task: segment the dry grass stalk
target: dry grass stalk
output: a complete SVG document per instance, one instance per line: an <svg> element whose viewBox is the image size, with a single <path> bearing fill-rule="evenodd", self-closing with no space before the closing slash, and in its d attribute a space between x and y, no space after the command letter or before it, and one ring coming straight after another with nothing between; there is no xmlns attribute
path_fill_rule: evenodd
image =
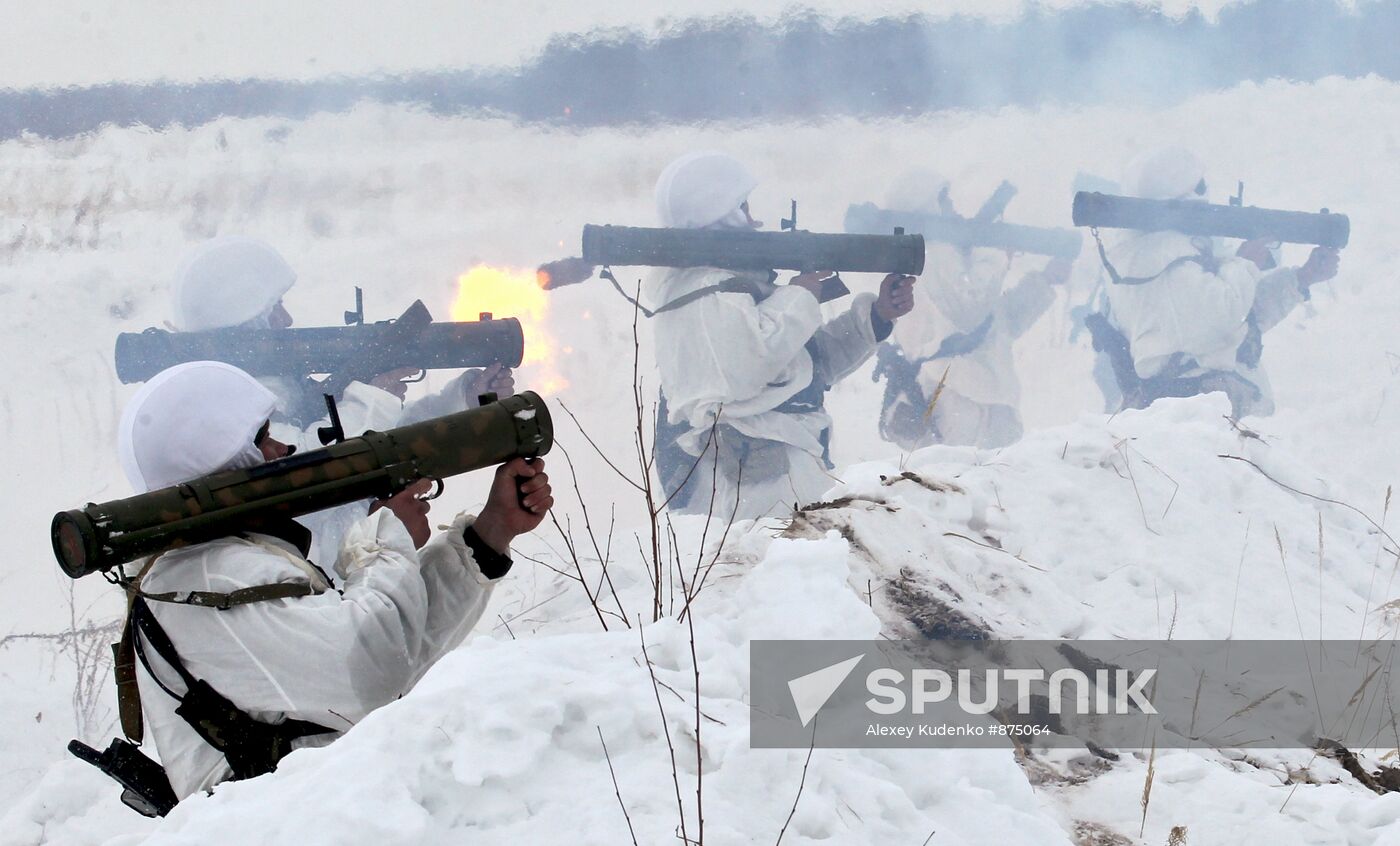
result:
<svg viewBox="0 0 1400 846"><path fill-rule="evenodd" d="M1145 832L1145 824L1150 802L1151 791L1155 777L1155 754L1156 750L1154 733L1142 795L1140 801L1142 812L1139 837L1143 836Z"/></svg>

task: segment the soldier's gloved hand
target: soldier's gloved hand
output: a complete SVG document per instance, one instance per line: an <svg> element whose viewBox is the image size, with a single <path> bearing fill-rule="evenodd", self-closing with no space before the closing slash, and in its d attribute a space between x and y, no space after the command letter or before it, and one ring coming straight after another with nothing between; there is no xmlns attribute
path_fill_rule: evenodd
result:
<svg viewBox="0 0 1400 846"><path fill-rule="evenodd" d="M373 386L387 392L402 400L406 397L407 385L403 380L413 376L419 372L419 368L405 367L389 371L374 377L368 383Z"/></svg>
<svg viewBox="0 0 1400 846"><path fill-rule="evenodd" d="M892 322L899 317L909 313L914 306L913 285L916 277L892 273L882 279L879 295L874 306L875 314L882 319Z"/></svg>
<svg viewBox="0 0 1400 846"><path fill-rule="evenodd" d="M1312 250L1306 263L1300 267L1297 273L1299 284L1305 288L1313 284L1331 279L1338 273L1340 255L1338 249L1318 246Z"/></svg>
<svg viewBox="0 0 1400 846"><path fill-rule="evenodd" d="M388 507L405 526L416 548L421 548L431 537L431 529L427 517L431 503L421 498L433 488L433 481L423 478L388 499L376 501L370 510L370 514L381 507Z"/></svg>
<svg viewBox="0 0 1400 846"><path fill-rule="evenodd" d="M515 390L512 370L498 363L493 364L476 372L474 376L468 379L465 388L467 407L476 407L481 394L491 392L502 398L513 395Z"/></svg>
<svg viewBox="0 0 1400 846"><path fill-rule="evenodd" d="M473 525L476 534L491 548L503 554L508 554L510 544L516 536L532 531L540 524L554 503L548 477L544 472L544 461L538 458L529 463L524 458L517 458L497 468L487 501Z"/></svg>

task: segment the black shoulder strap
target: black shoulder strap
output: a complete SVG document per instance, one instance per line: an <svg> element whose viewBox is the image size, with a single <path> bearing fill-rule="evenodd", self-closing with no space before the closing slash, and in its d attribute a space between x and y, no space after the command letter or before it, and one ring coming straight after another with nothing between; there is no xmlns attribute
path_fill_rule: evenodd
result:
<svg viewBox="0 0 1400 846"><path fill-rule="evenodd" d="M135 630L133 641L136 654L151 676L162 689L178 701L183 698L164 683L151 665L145 654L142 644L143 639L150 644L155 651L177 674L187 688L192 687L197 680L187 670L180 659L177 651L163 628L155 619L144 599L144 595L138 595L131 605L129 625Z"/></svg>
<svg viewBox="0 0 1400 846"><path fill-rule="evenodd" d="M753 295L757 300L761 293L753 282L734 277L717 284L704 287L682 295L652 310L641 305L639 301L624 291L609 268L604 268L599 275L610 282L621 296L645 316L651 318L658 314L677 309L709 295L717 293L744 293Z"/></svg>

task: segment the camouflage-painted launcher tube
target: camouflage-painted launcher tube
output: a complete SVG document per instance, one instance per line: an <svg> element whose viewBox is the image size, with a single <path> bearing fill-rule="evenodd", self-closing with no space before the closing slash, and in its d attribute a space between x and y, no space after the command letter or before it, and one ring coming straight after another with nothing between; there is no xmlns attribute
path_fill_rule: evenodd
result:
<svg viewBox="0 0 1400 846"><path fill-rule="evenodd" d="M295 517L367 498L386 498L420 479L442 479L499 464L514 458L546 455L553 443L552 421L547 405L537 394L528 391L476 408L382 432L369 432L330 446L250 468L220 472L160 490L56 514L51 529L54 552L62 570L73 579L160 552L256 528L264 520Z"/></svg>

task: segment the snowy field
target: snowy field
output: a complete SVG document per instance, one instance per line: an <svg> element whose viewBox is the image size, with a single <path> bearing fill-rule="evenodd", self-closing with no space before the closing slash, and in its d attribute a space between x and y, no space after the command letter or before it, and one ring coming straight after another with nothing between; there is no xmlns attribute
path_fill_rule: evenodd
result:
<svg viewBox="0 0 1400 846"><path fill-rule="evenodd" d="M1189 144L1209 163L1217 202L1242 178L1252 205L1347 212L1354 225L1339 277L1264 340L1280 413L1233 430L1217 396L1104 417L1085 339L1070 343L1068 309L1084 299L1098 269L1086 249L1069 289L1017 349L1029 436L999 453L940 447L902 456L875 433L881 390L862 370L833 391L836 504L783 521L733 527L722 550L694 519L676 525L686 566L716 561L692 616L700 682L699 722L689 628L670 618L644 628L666 715L659 715L634 622L651 598L633 534L646 531L638 495L595 455L561 405L624 467L630 452L632 309L599 280L551 293L543 324L558 353L517 375L521 388L559 379L552 474L590 581L599 574L564 458L567 449L595 528L617 507L611 570L630 629L590 607L552 524L521 544L518 564L475 638L435 668L409 697L374 714L331 748L294 753L276 774L188 801L160 825L127 812L102 776L62 752L76 731L104 744L114 725L102 637L9 639L0 649L5 705L0 723L0 844L631 842L598 738L605 739L638 843L672 842L683 804L688 837L697 835L696 780L701 773L707 843L773 843L803 786L783 843L1163 844L1178 825L1195 844L1400 843L1400 795L1376 796L1329 759L1302 752L1159 751L1144 821L1145 753L1109 762L1086 753L816 750L803 780L805 752L749 749L747 640L765 637L865 638L913 633L919 612L942 607L999 637L1372 638L1393 635L1397 549L1382 533L1400 438L1399 252L1400 84L1329 79L1312 85L1250 84L1156 111L1117 108L959 113L906 122L553 131L376 106L300 122L232 119L188 131L111 130L65 141L0 143L0 352L8 366L2 421L9 444L4 502L12 548L0 576L0 634L57 634L115 620L120 601L103 582L72 584L54 567L46 529L54 511L128 494L113 450L117 413L134 388L117 384L110 359L114 336L168 320L167 284L181 252L210 235L241 232L272 240L302 275L286 302L302 326L335 323L359 283L372 317L386 318L420 297L441 318L451 311L458 275L482 263L529 272L540 261L575 253L583 222L651 225L651 183L668 160L694 147L724 147L765 180L751 199L756 216L775 221L796 196L805 229L837 231L848 202L878 200L906 167L930 166L952 177L954 201L972 208L1004 177L1021 187L1008 220L1066 226L1072 182L1079 171L1115 178L1136 151L1169 142ZM479 503L485 478L457 480L436 506L444 514ZM1290 492L1224 454L1247 458L1283 484L1352 508ZM648 330L642 323L643 385L654 391ZM665 735L675 741L679 789L674 788Z"/></svg>

